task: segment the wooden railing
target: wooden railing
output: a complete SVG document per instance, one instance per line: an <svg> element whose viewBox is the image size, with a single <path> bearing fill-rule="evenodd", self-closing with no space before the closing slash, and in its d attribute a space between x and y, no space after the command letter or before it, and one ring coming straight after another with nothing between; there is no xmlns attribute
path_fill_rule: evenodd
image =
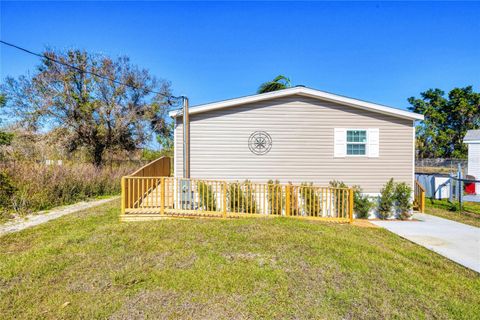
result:
<svg viewBox="0 0 480 320"><path fill-rule="evenodd" d="M276 184L272 183L230 182L215 180L187 179L166 177L154 177L127 176L122 178L122 220L136 220L155 219L169 217L208 217L227 218L250 217L281 216L297 218L325 220L344 222L353 222L353 189L343 188L321 187L309 185Z"/></svg>
<svg viewBox="0 0 480 320"><path fill-rule="evenodd" d="M417 181L419 180L415 180L414 189L414 197L413 206L414 210L416 210L422 213L426 212L425 211L425 190L422 185Z"/></svg>
<svg viewBox="0 0 480 320"><path fill-rule="evenodd" d="M136 171L127 177L135 177L139 178L146 177L155 177L170 176L171 168L171 159L168 157L162 157L147 164ZM148 191L148 187L152 188L152 186L146 186L147 180L145 179L139 179L137 182L142 185L139 185L135 187L124 184L124 180L122 178L122 202L125 202L125 207L130 207L137 203L141 203L144 197ZM143 189L146 192L142 192Z"/></svg>
<svg viewBox="0 0 480 320"><path fill-rule="evenodd" d="M138 177L159 177L166 176L166 177L170 176L171 170L171 158L167 157L161 157L147 164L136 171L129 176Z"/></svg>

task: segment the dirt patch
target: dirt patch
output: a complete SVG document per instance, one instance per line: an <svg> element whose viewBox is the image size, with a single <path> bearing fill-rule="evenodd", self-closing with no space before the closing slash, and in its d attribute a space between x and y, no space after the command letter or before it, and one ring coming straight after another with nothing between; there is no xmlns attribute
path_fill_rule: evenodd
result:
<svg viewBox="0 0 480 320"><path fill-rule="evenodd" d="M356 219L353 221L353 225L358 227L369 228L380 228L380 227L372 223L367 220L362 220Z"/></svg>
<svg viewBox="0 0 480 320"><path fill-rule="evenodd" d="M192 267L198 259L196 254L192 254L187 256L186 256L174 262L174 268L177 269L187 269Z"/></svg>
<svg viewBox="0 0 480 320"><path fill-rule="evenodd" d="M112 285L111 280L104 276L99 275L91 279L73 279L67 286L68 291L73 293L82 292L86 293L97 292L101 292L109 289Z"/></svg>
<svg viewBox="0 0 480 320"><path fill-rule="evenodd" d="M163 319L244 319L246 318L239 309L243 300L238 297L220 297L206 301L201 301L191 294L183 295L173 292L158 290L152 291L143 291L125 301L121 308L109 318L113 320L122 319L144 319L148 318ZM236 304L232 307L232 301L236 301ZM229 303L225 303L226 299Z"/></svg>
<svg viewBox="0 0 480 320"><path fill-rule="evenodd" d="M278 261L276 257L259 254L257 253L248 252L246 253L228 253L221 255L229 261L235 262L236 261L255 261L259 264L258 265L262 267L265 266L275 267L276 266Z"/></svg>
<svg viewBox="0 0 480 320"><path fill-rule="evenodd" d="M16 276L8 280L0 278L0 297L4 291L5 292L6 292L13 288L16 285L22 282L22 277L18 276Z"/></svg>
<svg viewBox="0 0 480 320"><path fill-rule="evenodd" d="M427 236L422 236L424 235L420 236L411 236L409 237L410 239L411 240L418 243L418 242L423 243L428 246L428 245L437 247L438 246L445 246L449 244L449 242L443 240L437 237Z"/></svg>

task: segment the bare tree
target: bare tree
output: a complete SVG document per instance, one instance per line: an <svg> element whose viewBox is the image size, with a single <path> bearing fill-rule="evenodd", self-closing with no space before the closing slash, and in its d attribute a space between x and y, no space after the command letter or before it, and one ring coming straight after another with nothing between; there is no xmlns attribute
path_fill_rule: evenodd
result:
<svg viewBox="0 0 480 320"><path fill-rule="evenodd" d="M50 59L44 58L32 77L22 76L17 79L8 77L1 89L8 99L6 110L24 125L35 130L48 129L62 132L62 143L68 151L72 152L82 147L86 149L93 163L98 166L102 164L104 152L115 150L133 151L147 142L153 134L168 135L169 131L166 122L167 108L171 103L170 82L158 80L147 71L134 66L126 56L114 60L108 57L93 55L81 50L72 50L65 52L57 52L48 50L43 54Z"/></svg>

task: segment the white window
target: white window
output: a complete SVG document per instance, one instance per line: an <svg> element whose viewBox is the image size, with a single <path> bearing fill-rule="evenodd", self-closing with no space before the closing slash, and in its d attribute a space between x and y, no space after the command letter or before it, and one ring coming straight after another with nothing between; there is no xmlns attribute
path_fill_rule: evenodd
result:
<svg viewBox="0 0 480 320"><path fill-rule="evenodd" d="M347 130L346 135L347 140L346 147L346 155L366 155L367 147L367 130Z"/></svg>
<svg viewBox="0 0 480 320"><path fill-rule="evenodd" d="M334 157L361 156L372 158L379 157L379 128L357 129L334 128Z"/></svg>

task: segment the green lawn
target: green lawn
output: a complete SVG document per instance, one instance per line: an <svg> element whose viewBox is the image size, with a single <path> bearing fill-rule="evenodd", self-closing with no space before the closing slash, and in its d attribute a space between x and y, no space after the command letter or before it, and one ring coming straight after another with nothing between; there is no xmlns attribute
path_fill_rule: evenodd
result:
<svg viewBox="0 0 480 320"><path fill-rule="evenodd" d="M225 220L174 220L134 223L118 223L119 201L65 217L37 227L0 238L0 313L2 319L22 319L109 318L116 319L155 318L228 319L232 318L299 319L475 319L480 317L480 278L477 274L382 229L293 220L283 218Z"/></svg>
<svg viewBox="0 0 480 320"><path fill-rule="evenodd" d="M459 211L458 202L452 203L448 202L448 200L438 200L426 199L426 213L438 216L444 218L467 224L478 227L480 227L480 203L468 202L463 202L462 212Z"/></svg>

